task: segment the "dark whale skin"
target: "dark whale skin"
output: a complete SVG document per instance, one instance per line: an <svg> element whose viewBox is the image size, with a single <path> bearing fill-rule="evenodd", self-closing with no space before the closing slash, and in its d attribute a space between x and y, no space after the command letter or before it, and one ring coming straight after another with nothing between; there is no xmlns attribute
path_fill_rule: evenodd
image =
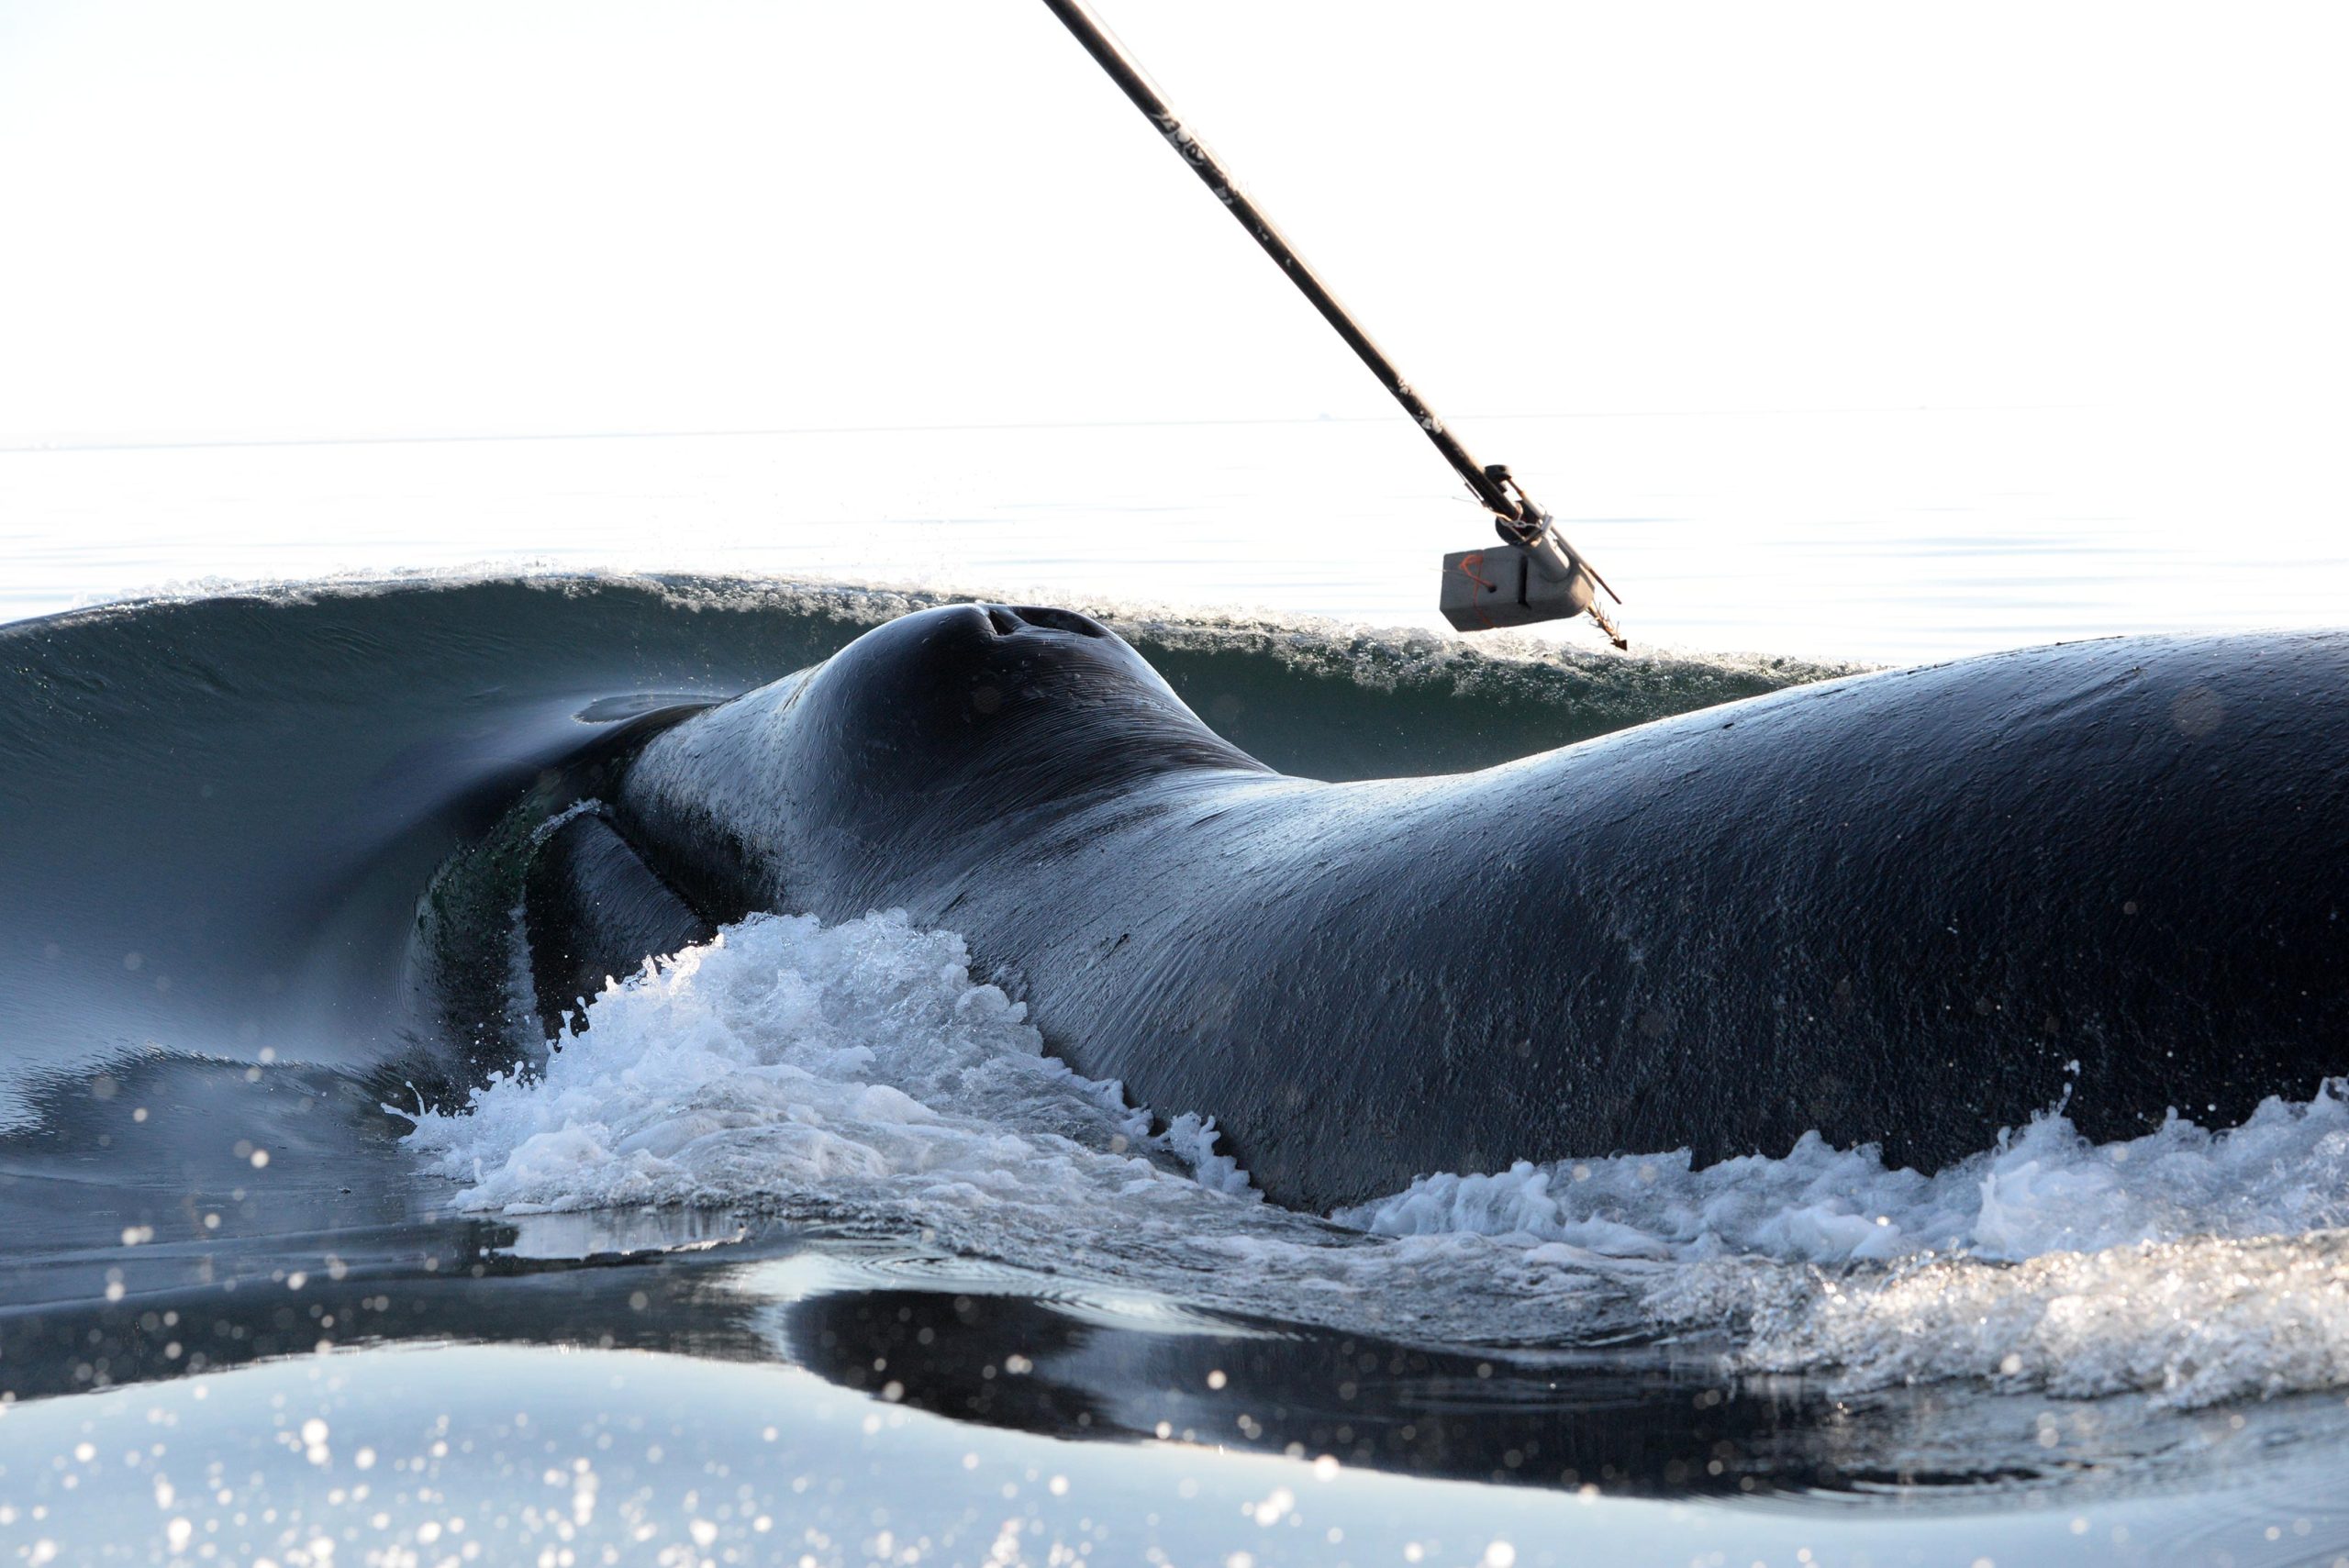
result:
<svg viewBox="0 0 2349 1568"><path fill-rule="evenodd" d="M668 953L711 939L715 929L655 873L605 819L590 812L555 825L534 848L523 883L532 996L541 1026L550 1038L567 1032L610 976L633 973L647 954Z"/></svg>
<svg viewBox="0 0 2349 1568"><path fill-rule="evenodd" d="M1930 1170L1963 1157L2058 1102L2097 1140L2146 1131L2174 1107L2206 1126L2232 1125L2270 1095L2307 1097L2349 1057L2349 632L2128 639L2029 650L1794 689L1658 722L1480 773L1332 785L1275 774L1212 734L1125 643L1069 612L955 606L884 625L821 665L694 717L651 741L627 772L617 803L630 839L707 914L787 908L838 921L889 906L965 935L975 970L1026 1001L1053 1051L1159 1110L1207 1112L1268 1196L1319 1211L1399 1189L1419 1173L1623 1151L1782 1154L1807 1130Z"/></svg>

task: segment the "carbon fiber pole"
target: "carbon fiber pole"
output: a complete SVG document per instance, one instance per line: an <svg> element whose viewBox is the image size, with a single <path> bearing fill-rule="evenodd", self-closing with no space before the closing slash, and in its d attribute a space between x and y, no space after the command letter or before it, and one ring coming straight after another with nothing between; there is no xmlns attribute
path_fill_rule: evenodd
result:
<svg viewBox="0 0 2349 1568"><path fill-rule="evenodd" d="M1045 5L1074 36L1403 407L1497 521L1503 538L1532 550L1550 538L1611 597L1613 591L1588 563L1557 539L1549 517L1502 467L1480 465L1275 224L1251 200L1204 141L1171 109L1140 65L1081 0L1044 0ZM1621 635L1594 604L1588 612L1620 647Z"/></svg>
<svg viewBox="0 0 2349 1568"><path fill-rule="evenodd" d="M1498 516L1523 522L1518 505L1473 457L1271 220L1243 193L1215 154L1169 107L1138 63L1079 0L1043 0L1047 6L1307 298L1419 425L1485 506Z"/></svg>

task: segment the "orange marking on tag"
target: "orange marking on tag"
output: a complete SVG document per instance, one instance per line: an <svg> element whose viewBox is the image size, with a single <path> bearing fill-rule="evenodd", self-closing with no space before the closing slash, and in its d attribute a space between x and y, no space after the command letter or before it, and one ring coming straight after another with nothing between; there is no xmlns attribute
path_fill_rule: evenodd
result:
<svg viewBox="0 0 2349 1568"><path fill-rule="evenodd" d="M1489 593L1497 591L1498 584L1480 576L1477 570L1484 561L1484 551L1470 552L1462 559L1459 569L1476 585ZM1495 628L1482 601L1471 596L1478 619L1486 629Z"/></svg>

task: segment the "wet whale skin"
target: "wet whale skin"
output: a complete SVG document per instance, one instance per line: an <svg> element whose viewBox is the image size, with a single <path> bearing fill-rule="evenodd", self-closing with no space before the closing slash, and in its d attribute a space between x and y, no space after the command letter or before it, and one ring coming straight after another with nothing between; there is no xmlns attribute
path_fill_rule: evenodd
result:
<svg viewBox="0 0 2349 1568"><path fill-rule="evenodd" d="M966 936L976 971L1024 1000L1055 1051L1163 1113L1205 1112L1269 1196L1319 1210L1397 1190L1418 1174L1630 1151L1781 1154L1807 1131L1933 1169L2058 1104L2094 1140L2134 1136L2175 1109L2211 1127L2349 1069L2349 633L2115 639L2024 651L1803 687L1661 721L1475 773L1332 784L1276 774L1211 732L1124 642L1071 612L962 605L920 612L873 630L821 665L695 717L650 742L618 791L616 822L663 878L710 919L780 908L837 920L891 906Z"/></svg>

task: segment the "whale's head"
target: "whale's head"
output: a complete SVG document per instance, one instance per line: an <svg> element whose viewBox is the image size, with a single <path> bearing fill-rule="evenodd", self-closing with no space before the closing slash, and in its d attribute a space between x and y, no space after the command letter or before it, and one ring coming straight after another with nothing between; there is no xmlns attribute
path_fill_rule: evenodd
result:
<svg viewBox="0 0 2349 1568"><path fill-rule="evenodd" d="M766 895L806 906L811 866L881 868L1034 814L1098 802L1180 774L1268 769L1209 729L1133 649L1100 623L1074 611L969 603L912 613L867 632L823 662L697 717L652 742L631 769L626 793L632 813L658 837L724 838L728 855L765 863L753 875Z"/></svg>
<svg viewBox="0 0 2349 1568"><path fill-rule="evenodd" d="M1007 806L1130 783L1140 775L1186 768L1262 768L1208 728L1148 663L1118 635L1084 614L1055 608L966 604L918 611L866 633L806 675L790 698L800 742L896 790L978 790Z"/></svg>

